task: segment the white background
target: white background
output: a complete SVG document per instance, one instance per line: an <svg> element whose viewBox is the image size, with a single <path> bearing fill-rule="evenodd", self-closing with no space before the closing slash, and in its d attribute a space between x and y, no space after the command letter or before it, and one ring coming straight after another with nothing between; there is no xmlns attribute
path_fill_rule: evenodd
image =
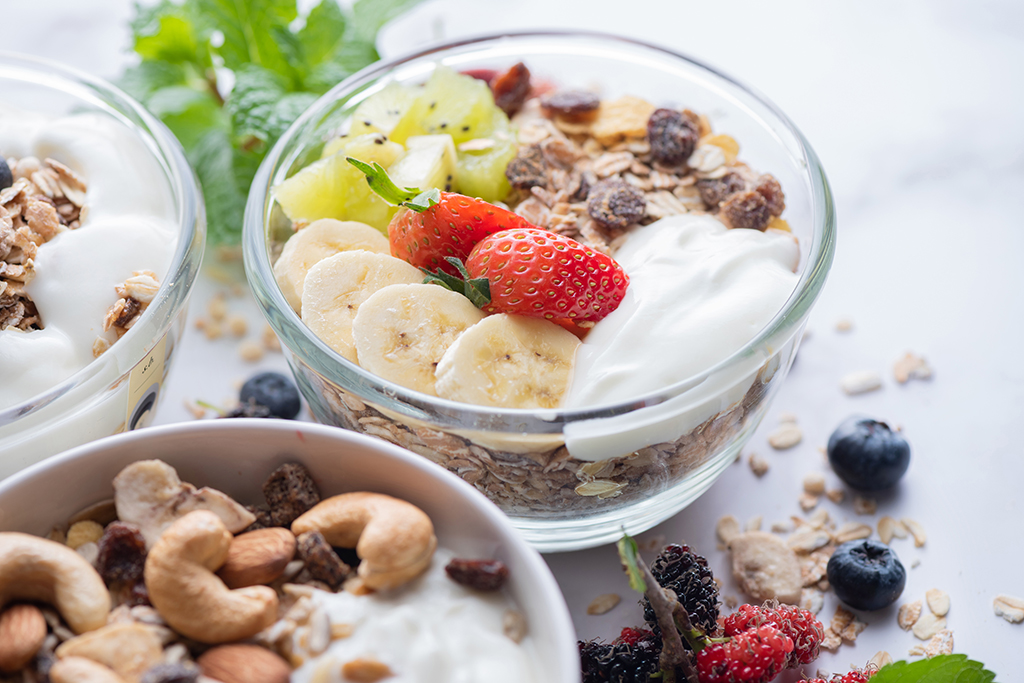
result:
<svg viewBox="0 0 1024 683"><path fill-rule="evenodd" d="M715 548L714 522L729 513L743 521L760 514L766 525L795 514L804 474L825 472L831 487L837 484L818 449L838 422L856 411L900 424L913 447L912 467L897 491L880 499L877 516L855 516L850 502L824 505L837 521L875 522L881 514L918 519L928 532L927 545L917 550L909 540L893 542L909 572L904 600L919 599L933 586L949 592L956 650L983 661L1005 681L1016 680L1024 629L993 616L992 597L1002 592L1024 597L1024 460L1016 430L1024 410L1024 363L1021 347L1024 279L1024 4L1009 2L675 2L592 0L585 2L464 0L433 2L392 26L382 37L381 51L391 57L437 38L516 28L580 28L621 33L688 53L756 87L786 111L815 147L830 178L838 206L839 242L834 269L810 322L811 333L771 412L747 450L766 457L772 470L758 480L745 464L734 466L695 505L643 536L688 542L707 556L729 595L738 593L728 577L728 556ZM5 50L38 54L111 79L129 62L129 0L3 0ZM622 626L638 624L641 618L610 546L546 557L562 586L581 637L613 637ZM229 403L240 381L258 369L285 368L278 354L249 366L238 359L238 339L207 340L190 326L156 419L158 424L189 419L185 400ZM821 658L815 666L841 672L885 648L899 660L917 640L896 627L895 608L863 616L871 624L855 644ZM230 296L232 269L211 256L193 299L192 317L201 317L212 294L227 290L229 308L248 317L253 338L264 325L248 295ZM936 372L933 381L899 386L892 380L891 365L905 350L924 354ZM765 440L783 412L795 413L806 438L790 451L773 452ZM882 391L851 398L839 391L839 378L853 370L878 370L886 379ZM586 616L588 602L607 591L623 595L622 604L604 616ZM841 335L834 326L843 317L854 321L853 331ZM820 616L827 622L835 607L831 599Z"/></svg>

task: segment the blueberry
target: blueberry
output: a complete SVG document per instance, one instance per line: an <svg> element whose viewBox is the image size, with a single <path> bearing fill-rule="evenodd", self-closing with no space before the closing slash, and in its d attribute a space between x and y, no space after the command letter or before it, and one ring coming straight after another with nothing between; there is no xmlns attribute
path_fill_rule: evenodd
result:
<svg viewBox="0 0 1024 683"><path fill-rule="evenodd" d="M832 434L828 442L827 451L830 464L838 476L853 489L864 491L877 491L893 487L908 469L910 458L910 446L899 433L892 431L887 424L870 418L854 416L843 422Z"/></svg>
<svg viewBox="0 0 1024 683"><path fill-rule="evenodd" d="M269 409L271 416L286 419L292 419L297 416L301 408L299 392L292 380L284 375L276 372L265 372L250 378L242 387L240 391L240 400L243 404L252 401Z"/></svg>
<svg viewBox="0 0 1024 683"><path fill-rule="evenodd" d="M904 567L889 546L877 541L865 539L845 543L838 547L830 558L827 565L827 578L833 590L841 601L853 608L868 611L878 610L895 602L904 590L906 579L906 573Z"/></svg>
<svg viewBox="0 0 1024 683"><path fill-rule="evenodd" d="M0 190L2 190L12 186L13 182L13 175L6 161L2 155L0 155Z"/></svg>

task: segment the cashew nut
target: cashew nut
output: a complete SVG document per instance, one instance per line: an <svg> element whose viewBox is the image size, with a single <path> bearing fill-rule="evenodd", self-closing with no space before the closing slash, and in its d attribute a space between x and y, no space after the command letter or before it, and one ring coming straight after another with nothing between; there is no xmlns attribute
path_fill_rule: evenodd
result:
<svg viewBox="0 0 1024 683"><path fill-rule="evenodd" d="M332 546L354 548L361 560L357 574L368 588L389 589L402 585L423 572L428 567L437 544L431 521L423 511L410 503L382 494L362 492L339 495L326 499L295 520L291 528L296 535L315 530L320 531Z"/></svg>
<svg viewBox="0 0 1024 683"><path fill-rule="evenodd" d="M123 679L112 670L104 665L84 657L69 657L56 661L49 671L49 678L52 683L126 683Z"/></svg>
<svg viewBox="0 0 1024 683"><path fill-rule="evenodd" d="M82 556L64 545L43 538L16 532L1 532L0 537L0 608L15 599L45 602L54 605L74 632L81 633L104 626L111 607L110 595L100 575Z"/></svg>
<svg viewBox="0 0 1024 683"><path fill-rule="evenodd" d="M58 658L83 657L107 666L128 683L138 683L143 673L151 667L160 662L163 649L161 639L156 627L135 623L112 623L102 628L76 637L64 642L57 647L55 653Z"/></svg>
<svg viewBox="0 0 1024 683"><path fill-rule="evenodd" d="M263 585L231 590L213 573L222 566L227 556L232 536L218 516L212 512L199 510L189 513L172 524L160 537L147 556L144 572L145 581L152 604L169 625L183 635L203 643L214 644L236 641L251 637L276 621L278 603L276 591Z"/></svg>

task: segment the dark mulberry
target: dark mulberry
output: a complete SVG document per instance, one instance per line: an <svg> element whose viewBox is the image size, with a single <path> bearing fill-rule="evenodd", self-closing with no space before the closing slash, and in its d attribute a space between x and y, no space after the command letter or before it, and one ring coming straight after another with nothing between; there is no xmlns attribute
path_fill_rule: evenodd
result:
<svg viewBox="0 0 1024 683"><path fill-rule="evenodd" d="M701 179L696 181L696 186L704 203L710 208L717 208L719 204L735 193L745 189L745 182L738 174L730 172L720 178L712 179Z"/></svg>
<svg viewBox="0 0 1024 683"><path fill-rule="evenodd" d="M599 224L607 229L622 230L637 222L643 218L646 206L646 201L642 192L637 188L624 181L610 179L599 182L591 188L587 200L587 212Z"/></svg>
<svg viewBox="0 0 1024 683"><path fill-rule="evenodd" d="M684 162L692 155L698 140L698 134L697 129L690 120L681 113L670 109L657 109L650 116L647 126L647 133L652 155L656 160L670 165L676 165Z"/></svg>
<svg viewBox="0 0 1024 683"><path fill-rule="evenodd" d="M735 229L744 229L765 230L771 220L772 216L765 199L760 193L752 190L734 193L721 205L720 216L727 227Z"/></svg>
<svg viewBox="0 0 1024 683"><path fill-rule="evenodd" d="M594 641L579 642L582 676L582 683L649 683L651 676L659 672L659 657L661 650L661 642L651 631L627 628L623 630L623 635L611 644L607 644Z"/></svg>
<svg viewBox="0 0 1024 683"><path fill-rule="evenodd" d="M692 625L710 636L716 632L719 613L719 590L705 558L692 552L687 545L670 544L664 548L651 565L651 573L662 587L673 591L688 614ZM658 633L657 618L646 597L642 600L645 621Z"/></svg>

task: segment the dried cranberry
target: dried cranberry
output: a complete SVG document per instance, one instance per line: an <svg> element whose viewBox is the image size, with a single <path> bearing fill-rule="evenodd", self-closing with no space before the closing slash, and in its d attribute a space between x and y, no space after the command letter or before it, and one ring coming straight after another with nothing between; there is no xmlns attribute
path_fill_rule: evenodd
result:
<svg viewBox="0 0 1024 683"><path fill-rule="evenodd" d="M734 193L745 189L745 182L738 174L730 172L720 178L712 179L701 179L696 181L696 186L704 203L711 208L717 208L720 203L724 201Z"/></svg>
<svg viewBox="0 0 1024 683"><path fill-rule="evenodd" d="M509 573L508 567L498 560L469 560L456 558L450 561L445 570L449 577L457 583L481 591L495 591L500 589L508 579Z"/></svg>
<svg viewBox="0 0 1024 683"><path fill-rule="evenodd" d="M664 108L655 110L650 116L647 126L647 133L652 155L655 160L674 165L683 163L692 155L698 140L698 134L697 129L690 120L678 111Z"/></svg>
<svg viewBox="0 0 1024 683"><path fill-rule="evenodd" d="M107 583L134 583L142 580L146 556L146 543L138 527L129 523L115 521L107 526L98 543L99 550L97 562L98 571Z"/></svg>
<svg viewBox="0 0 1024 683"><path fill-rule="evenodd" d="M520 189L528 189L535 186L545 186L547 182L546 168L542 151L537 144L519 148L517 155L507 166L505 172L507 178L512 187Z"/></svg>
<svg viewBox="0 0 1024 683"><path fill-rule="evenodd" d="M600 225L609 229L624 229L640 220L644 215L646 203L643 193L635 187L624 181L608 179L597 183L589 192L587 200L587 212Z"/></svg>
<svg viewBox="0 0 1024 683"><path fill-rule="evenodd" d="M491 83L495 104L509 116L513 115L520 109L530 90L530 73L528 68L520 61L504 72L496 76Z"/></svg>
<svg viewBox="0 0 1024 683"><path fill-rule="evenodd" d="M572 120L588 116L595 112L600 105L600 100L595 93L584 90L560 90L543 97L540 104L548 116L560 116Z"/></svg>
<svg viewBox="0 0 1024 683"><path fill-rule="evenodd" d="M765 199L769 211L772 216L780 216L785 208L785 198L780 183L771 174L765 174L759 177L755 191Z"/></svg>
<svg viewBox="0 0 1024 683"><path fill-rule="evenodd" d="M764 231L772 217L764 197L756 191L744 191L735 193L721 205L720 216L729 228L751 229Z"/></svg>
<svg viewBox="0 0 1024 683"><path fill-rule="evenodd" d="M309 471L303 465L296 463L288 463L276 469L268 478L263 485L262 491L269 507L272 526L289 527L294 520L320 502L321 498L319 490Z"/></svg>
<svg viewBox="0 0 1024 683"><path fill-rule="evenodd" d="M313 579L323 582L333 589L337 589L352 572L351 567L343 562L327 542L320 531L311 531L298 535L297 540L297 556L305 562L305 568Z"/></svg>

